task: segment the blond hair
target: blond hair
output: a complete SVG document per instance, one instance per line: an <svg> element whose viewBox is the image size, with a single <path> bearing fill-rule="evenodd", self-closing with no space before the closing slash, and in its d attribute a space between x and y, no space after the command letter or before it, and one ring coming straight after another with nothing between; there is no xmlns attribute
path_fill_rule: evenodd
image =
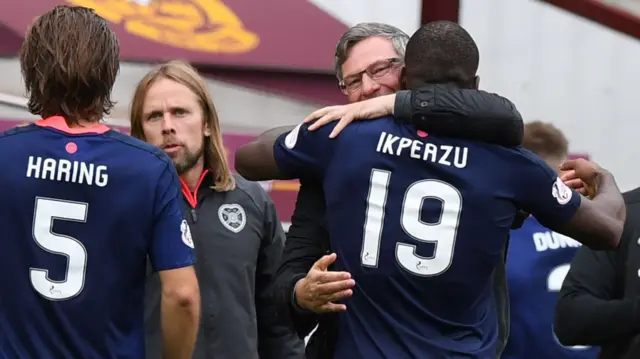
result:
<svg viewBox="0 0 640 359"><path fill-rule="evenodd" d="M131 107L130 119L131 131L132 136L142 140L146 140L143 129L143 112L144 100L150 87L160 79L167 79L187 87L194 93L199 100L202 109L204 124L208 125L211 130L211 135L204 138L204 167L213 174L213 188L217 191L229 191L235 189L235 180L230 170L226 150L224 146L217 113L211 96L204 81L195 68L182 61L171 61L153 68L139 83L135 91Z"/></svg>
<svg viewBox="0 0 640 359"><path fill-rule="evenodd" d="M541 157L566 157L568 152L568 141L563 132L551 124L539 121L535 121L526 124L524 128L524 133L523 146Z"/></svg>

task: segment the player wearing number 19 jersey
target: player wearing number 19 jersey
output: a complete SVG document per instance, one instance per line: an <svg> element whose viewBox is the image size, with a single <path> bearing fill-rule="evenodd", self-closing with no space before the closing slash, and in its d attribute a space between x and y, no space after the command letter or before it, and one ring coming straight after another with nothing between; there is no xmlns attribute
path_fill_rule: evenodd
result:
<svg viewBox="0 0 640 359"><path fill-rule="evenodd" d="M310 133L304 125L277 140L273 154L282 173L289 176L314 175L324 178L331 247L337 254L336 270L347 270L356 282L352 298L347 301L347 312L341 313L334 358L384 358L405 359L414 358L495 358L497 339L497 316L491 279L518 207L537 214L548 224L562 223L572 217L580 205L580 196L558 181L557 174L531 153L523 149L511 149L476 142L428 136L390 118L349 125L336 140L327 138L333 126L329 125Z"/></svg>
<svg viewBox="0 0 640 359"><path fill-rule="evenodd" d="M560 180L555 172L536 156L523 148L506 148L477 142L432 136L388 118L350 124L335 140L328 137L334 126L328 125L314 132L303 125L280 137L269 148L257 143L249 147L274 156L261 158L260 166L280 174L279 178L315 177L323 180L331 247L338 255L334 270L348 271L356 283L352 297L344 301L348 309L339 313L334 359L430 358L439 359L495 359L498 327L495 300L492 289L492 277L518 209L530 212L542 223L603 247L616 245L625 219L618 216L625 203L606 171L599 170L599 193L593 201L584 200ZM464 88L475 88L477 83L478 50L469 34L456 23L435 22L421 27L408 42L405 58L406 82L411 89L429 83L445 83ZM590 164L581 162L575 164L584 177L599 169ZM607 197L607 202L599 201L600 196Z"/></svg>
<svg viewBox="0 0 640 359"><path fill-rule="evenodd" d="M340 313L334 359L357 358L377 359L388 358L486 359L496 357L497 333L497 313L492 288L492 276L518 209L527 210L548 226L559 227L572 220L581 207L581 197L561 182L556 173L534 154L522 148L507 148L470 141L438 137L417 131L412 126L398 123L392 117L349 125L336 139L328 139L333 126L326 126L315 132L309 132L305 124L278 139L273 147L274 157L281 173L290 177L315 176L323 179L331 246L338 256L335 269L349 272L356 283L352 297L345 302L348 310ZM450 86L473 87L477 84L478 50L469 34L455 23L437 22L423 26L411 38L405 51L406 81L409 86L419 86L427 82L455 82Z"/></svg>
<svg viewBox="0 0 640 359"><path fill-rule="evenodd" d="M28 31L20 52L20 61L29 101L29 111L45 119L0 134L0 187L0 197L0 359L28 358L77 359L144 359L143 302L147 257L160 275L163 288L163 323L171 323L165 329L165 358L180 359L190 357L195 339L199 312L199 294L193 264L191 235L181 215L180 184L172 162L160 149L109 129L99 121L113 105L110 95L119 66L117 39L105 21L88 8L59 6L36 19Z"/></svg>

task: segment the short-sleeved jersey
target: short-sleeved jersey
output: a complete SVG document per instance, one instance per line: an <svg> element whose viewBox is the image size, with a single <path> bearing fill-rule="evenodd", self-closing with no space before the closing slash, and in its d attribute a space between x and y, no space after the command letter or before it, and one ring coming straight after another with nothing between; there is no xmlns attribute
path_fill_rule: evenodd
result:
<svg viewBox="0 0 640 359"><path fill-rule="evenodd" d="M483 359L495 357L498 331L496 303L493 293L492 274L497 263L503 259L502 252L517 209L521 208L546 219L547 223L565 222L573 216L580 204L580 196L558 180L557 175L536 156L521 148L508 148L477 142L432 136L389 118L351 124L335 139L328 138L332 125L310 133L305 124L278 138L274 146L274 155L281 172L290 177L314 175L323 179L327 208L331 247L337 254L336 269L349 271L356 282L353 296L345 301L347 312L340 313L335 358L395 358L468 358Z"/></svg>
<svg viewBox="0 0 640 359"><path fill-rule="evenodd" d="M181 215L179 179L170 160L161 150L101 125L81 130L69 128L62 117L52 117L28 126L7 131L0 135L0 165L2 169L0 200L0 314L0 358L84 358L135 359L144 358L143 302L146 258L150 258L156 271L193 265L193 246L189 230Z"/></svg>
<svg viewBox="0 0 640 359"><path fill-rule="evenodd" d="M508 251L507 268L511 307L511 334L503 355L503 359L538 359L542 358L565 359L594 359L599 351L595 348L582 346L566 347L560 344L553 331L554 312L559 292L572 260L581 244L566 236L554 232L540 224L532 215L525 222L521 228L511 232L511 239Z"/></svg>

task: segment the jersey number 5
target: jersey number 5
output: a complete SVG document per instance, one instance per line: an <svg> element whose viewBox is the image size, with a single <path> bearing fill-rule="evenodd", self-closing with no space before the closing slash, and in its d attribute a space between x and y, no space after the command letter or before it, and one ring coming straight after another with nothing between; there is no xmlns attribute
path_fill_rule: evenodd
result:
<svg viewBox="0 0 640 359"><path fill-rule="evenodd" d="M67 257L67 267L64 280L56 281L49 278L49 270L38 268L30 268L30 280L34 289L44 297L50 300L68 300L78 295L84 287L86 273L87 253L86 249L82 243L76 239L69 236L57 234L52 231L54 220L85 222L87 217L88 204L48 198L36 197L32 230L33 238L40 248L47 252Z"/></svg>
<svg viewBox="0 0 640 359"><path fill-rule="evenodd" d="M416 254L416 245L396 242L395 256L399 265L413 274L423 276L436 276L445 272L450 266L453 260L454 250L462 205L462 197L459 191L448 183L436 180L421 180L410 185L405 192L400 220L402 228L407 235L418 241L435 244L434 254L430 257L422 257ZM392 174L385 170L373 169L371 173L361 258L362 265L368 267L377 267L379 259L389 182ZM424 223L420 218L424 199L433 199L442 202L442 212L438 221L434 223Z"/></svg>

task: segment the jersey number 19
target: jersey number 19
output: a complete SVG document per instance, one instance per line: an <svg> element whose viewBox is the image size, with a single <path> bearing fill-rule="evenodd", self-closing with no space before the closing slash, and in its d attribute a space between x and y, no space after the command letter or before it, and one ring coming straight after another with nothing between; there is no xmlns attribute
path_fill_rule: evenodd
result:
<svg viewBox="0 0 640 359"><path fill-rule="evenodd" d="M399 265L413 274L421 276L435 276L440 275L448 269L452 262L462 206L462 196L456 188L445 182L437 180L420 180L410 185L406 190L402 206L401 225L405 233L416 240L422 242L435 244L434 254L430 257L423 257L416 254L416 246L411 244L396 242L395 256ZM391 178L391 172L374 168L371 173L361 257L362 265L368 267L377 267L379 259L389 182ZM424 199L433 199L442 202L442 212L438 221L434 223L424 223L420 218Z"/></svg>

